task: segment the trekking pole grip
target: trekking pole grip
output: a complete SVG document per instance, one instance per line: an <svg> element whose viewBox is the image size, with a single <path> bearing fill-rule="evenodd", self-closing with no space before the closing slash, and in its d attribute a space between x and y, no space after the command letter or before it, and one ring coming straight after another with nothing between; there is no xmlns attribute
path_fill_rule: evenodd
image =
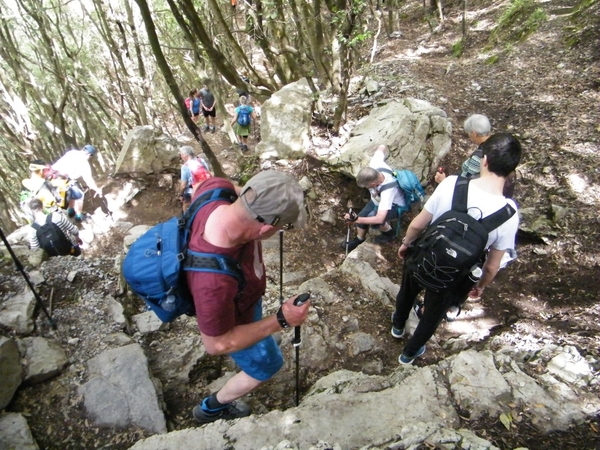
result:
<svg viewBox="0 0 600 450"><path fill-rule="evenodd" d="M292 341L293 346L296 347L300 346L302 341L301 340L301 327L297 325L294 329L294 337ZM306 293L300 295L294 300L293 304L296 306L300 306L304 304L305 302L309 300L310 296L310 294Z"/></svg>
<svg viewBox="0 0 600 450"><path fill-rule="evenodd" d="M296 306L300 306L310 299L310 294L308 293L304 293L302 294L301 294L295 299L293 304Z"/></svg>

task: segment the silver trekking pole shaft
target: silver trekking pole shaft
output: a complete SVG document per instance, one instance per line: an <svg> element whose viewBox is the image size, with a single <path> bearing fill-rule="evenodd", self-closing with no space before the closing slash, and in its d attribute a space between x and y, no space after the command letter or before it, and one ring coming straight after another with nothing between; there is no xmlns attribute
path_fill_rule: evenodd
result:
<svg viewBox="0 0 600 450"><path fill-rule="evenodd" d="M349 246L350 232L351 228L351 224L350 221L347 225L347 233L346 246L346 251L345 255L347 258L348 254ZM352 212L352 208L349 208L349 213L351 216Z"/></svg>
<svg viewBox="0 0 600 450"><path fill-rule="evenodd" d="M295 405L298 406L299 404L299 366L300 351L301 339L301 326L296 326L294 330L294 337L292 343L295 349L295 382L296 380ZM310 294L305 293L299 295L294 301L294 306L300 306L306 302L310 298Z"/></svg>
<svg viewBox="0 0 600 450"><path fill-rule="evenodd" d="M280 292L279 299L280 305L283 304L284 300L283 295L283 267L282 269L283 261L283 236L284 230L279 230L279 237L280 263L279 270L280 282Z"/></svg>

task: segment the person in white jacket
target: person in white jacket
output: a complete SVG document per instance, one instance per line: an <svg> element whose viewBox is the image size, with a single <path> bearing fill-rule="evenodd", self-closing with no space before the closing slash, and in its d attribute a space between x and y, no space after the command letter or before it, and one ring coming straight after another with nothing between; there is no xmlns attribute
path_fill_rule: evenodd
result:
<svg viewBox="0 0 600 450"><path fill-rule="evenodd" d="M67 194L68 202L68 217L75 217L75 221L82 221L83 217L82 213L83 209L84 196L84 192L78 182L81 178L91 190L95 191L95 196L102 197L102 190L97 185L93 177L89 159L95 155L97 151L95 147L89 144L84 146L81 150L71 150L65 153L57 162L52 165L52 169L70 180L70 186Z"/></svg>

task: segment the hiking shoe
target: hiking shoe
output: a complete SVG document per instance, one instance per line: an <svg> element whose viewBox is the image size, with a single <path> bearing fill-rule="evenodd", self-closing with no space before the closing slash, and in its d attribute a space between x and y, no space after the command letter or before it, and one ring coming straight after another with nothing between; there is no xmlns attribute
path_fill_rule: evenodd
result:
<svg viewBox="0 0 600 450"><path fill-rule="evenodd" d="M451 306L446 313L445 318L446 322L451 322L455 321L460 314L461 312L461 307L459 306Z"/></svg>
<svg viewBox="0 0 600 450"><path fill-rule="evenodd" d="M216 132L216 127L214 126L213 125L211 130L213 134L214 133Z"/></svg>
<svg viewBox="0 0 600 450"><path fill-rule="evenodd" d="M391 319L392 323L391 334L394 338L401 339L404 335L404 328L397 328L394 324L394 318L395 312L392 312Z"/></svg>
<svg viewBox="0 0 600 450"><path fill-rule="evenodd" d="M382 232L380 235L373 238L373 243L379 245L385 244L395 239L396 237L395 232L396 231L392 229L386 232Z"/></svg>
<svg viewBox="0 0 600 450"><path fill-rule="evenodd" d="M231 420L237 418L246 417L250 415L252 411L250 407L245 403L241 401L234 401L225 406L223 409L211 411L205 406L207 399L205 398L201 404L193 408L193 416L196 421L202 424L210 423L220 419L227 420Z"/></svg>
<svg viewBox="0 0 600 450"><path fill-rule="evenodd" d="M67 210L67 214L69 218L73 218L75 215L75 210L72 208L68 208Z"/></svg>
<svg viewBox="0 0 600 450"><path fill-rule="evenodd" d="M241 151L244 152L248 151L248 146L245 144L241 144Z"/></svg>
<svg viewBox="0 0 600 450"><path fill-rule="evenodd" d="M210 127L207 125L205 125L203 129L204 133L205 132L209 131Z"/></svg>
<svg viewBox="0 0 600 450"><path fill-rule="evenodd" d="M75 221L78 222L82 222L84 220L84 216L81 214L76 214L75 217Z"/></svg>
<svg viewBox="0 0 600 450"><path fill-rule="evenodd" d="M362 240L357 237L349 241L344 241L341 246L345 249L347 248L348 253L352 251L365 241L366 240Z"/></svg>
<svg viewBox="0 0 600 450"><path fill-rule="evenodd" d="M403 353L402 353L398 359L399 363L405 365L411 365L416 358L421 356L425 353L426 349L426 345L423 345L417 352L415 355L409 357Z"/></svg>

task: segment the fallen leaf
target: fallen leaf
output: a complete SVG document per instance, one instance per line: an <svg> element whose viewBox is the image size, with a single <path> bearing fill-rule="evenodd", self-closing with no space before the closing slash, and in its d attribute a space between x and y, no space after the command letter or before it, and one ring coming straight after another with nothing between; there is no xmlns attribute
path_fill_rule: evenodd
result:
<svg viewBox="0 0 600 450"><path fill-rule="evenodd" d="M500 420L507 430L510 431L512 420L511 416L503 413L503 414L500 415Z"/></svg>

